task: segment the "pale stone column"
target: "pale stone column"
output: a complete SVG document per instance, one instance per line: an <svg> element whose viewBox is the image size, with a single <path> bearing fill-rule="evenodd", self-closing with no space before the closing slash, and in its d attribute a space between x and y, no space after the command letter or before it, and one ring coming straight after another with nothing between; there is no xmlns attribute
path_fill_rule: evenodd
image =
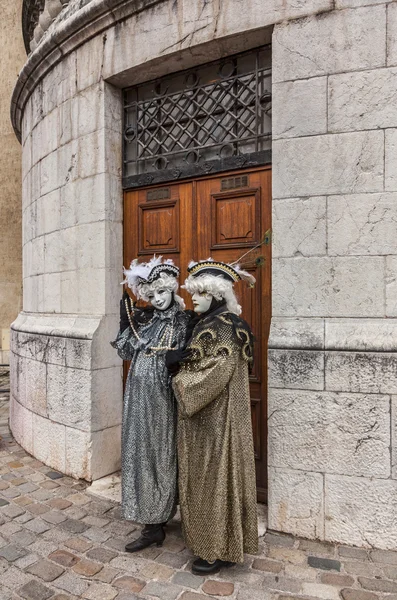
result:
<svg viewBox="0 0 397 600"><path fill-rule="evenodd" d="M395 296L397 273L397 112L395 106L397 86L396 4L344 0L329 14L275 26L273 38L273 159L274 163L273 206L273 321L269 345L269 527L299 535L358 545L393 548L397 545L396 404L397 380L397 329Z"/></svg>
<svg viewBox="0 0 397 600"><path fill-rule="evenodd" d="M36 457L52 467L70 475L92 480L113 472L119 468L122 385L121 361L109 343L115 337L118 327L118 300L121 296L122 234L121 147L121 92L101 80L100 73L86 68L88 57L95 51L91 44L87 44L55 67L33 92L25 109L23 124L23 200L24 310L13 324L11 428L17 440ZM85 68L77 70L78 61L85 61Z"/></svg>

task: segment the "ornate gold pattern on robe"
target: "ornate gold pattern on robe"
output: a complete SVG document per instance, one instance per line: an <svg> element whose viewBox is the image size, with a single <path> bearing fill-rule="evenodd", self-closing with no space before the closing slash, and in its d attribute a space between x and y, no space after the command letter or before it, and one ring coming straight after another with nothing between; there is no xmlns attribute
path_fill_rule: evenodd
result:
<svg viewBox="0 0 397 600"><path fill-rule="evenodd" d="M173 381L173 386L178 405L178 436L179 492L181 512L185 541L196 556L209 561L217 559L235 562L244 562L243 553L257 553L258 542L255 469L248 375L248 362L251 356L250 337L243 321L230 313L222 312L205 318L195 327L189 346L193 351L193 359L183 365Z"/></svg>

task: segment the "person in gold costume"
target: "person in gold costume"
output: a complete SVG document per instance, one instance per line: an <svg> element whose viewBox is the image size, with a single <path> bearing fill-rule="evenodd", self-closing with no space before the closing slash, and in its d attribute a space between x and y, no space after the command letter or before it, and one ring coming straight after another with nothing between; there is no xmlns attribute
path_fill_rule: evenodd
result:
<svg viewBox="0 0 397 600"><path fill-rule="evenodd" d="M192 572L201 575L213 574L221 569L244 561L244 553L257 553L258 542L255 466L249 390L249 366L252 361L253 337L248 324L239 316L241 310L233 290L233 282L246 278L251 284L256 280L238 267L208 259L197 263L190 263L185 287L192 296L195 312L199 314L187 345L187 350L176 374L174 368L173 387L178 406L178 433L179 497L183 530L186 543L197 557L192 566Z"/></svg>

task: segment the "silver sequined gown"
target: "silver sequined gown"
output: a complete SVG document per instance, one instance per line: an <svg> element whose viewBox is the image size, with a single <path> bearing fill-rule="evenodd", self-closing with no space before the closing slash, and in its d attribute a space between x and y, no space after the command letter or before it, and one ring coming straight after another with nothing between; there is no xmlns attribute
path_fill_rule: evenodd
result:
<svg viewBox="0 0 397 600"><path fill-rule="evenodd" d="M176 428L177 409L169 375L165 363L166 350L151 350L155 347L173 345L177 348L184 346L186 328L189 317L181 309L179 305L175 304L166 311L155 310L152 319L146 324L136 328L140 340L135 336L130 327L118 335L112 345L123 360L131 360L125 388L122 423L122 507L124 518L143 524L165 523L172 515L176 506L177 488ZM171 345L167 342L172 331Z"/></svg>

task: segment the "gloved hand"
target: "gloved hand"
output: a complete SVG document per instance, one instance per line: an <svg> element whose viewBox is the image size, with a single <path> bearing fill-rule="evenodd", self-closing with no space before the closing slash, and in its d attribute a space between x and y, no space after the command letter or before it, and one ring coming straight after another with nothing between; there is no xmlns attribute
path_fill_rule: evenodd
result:
<svg viewBox="0 0 397 600"><path fill-rule="evenodd" d="M128 306L129 314L132 310L132 304L131 299L127 291L124 291L122 299L120 301L120 323L119 328L121 333L122 332L129 327L129 320L126 305L126 300Z"/></svg>
<svg viewBox="0 0 397 600"><path fill-rule="evenodd" d="M182 349L168 350L165 356L165 360L166 366L169 372L173 375L178 372L180 363L185 361L189 359L192 353L191 349L181 348Z"/></svg>

